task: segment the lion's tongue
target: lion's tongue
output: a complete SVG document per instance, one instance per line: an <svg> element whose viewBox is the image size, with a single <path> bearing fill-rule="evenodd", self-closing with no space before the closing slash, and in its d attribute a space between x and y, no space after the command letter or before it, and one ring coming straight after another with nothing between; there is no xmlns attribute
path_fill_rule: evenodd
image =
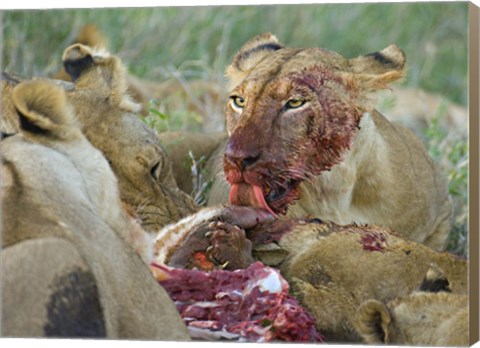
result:
<svg viewBox="0 0 480 348"><path fill-rule="evenodd" d="M258 186L245 183L241 183L239 184L233 184L231 187L229 197L230 204L240 206L248 206L265 209L274 216L278 216L268 205L263 195L262 189Z"/></svg>

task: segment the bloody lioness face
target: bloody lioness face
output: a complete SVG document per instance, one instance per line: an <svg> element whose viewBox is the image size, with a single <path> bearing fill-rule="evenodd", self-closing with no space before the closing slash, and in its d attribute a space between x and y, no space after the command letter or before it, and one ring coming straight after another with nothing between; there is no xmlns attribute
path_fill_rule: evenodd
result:
<svg viewBox="0 0 480 348"><path fill-rule="evenodd" d="M227 179L231 185L230 199L233 204L258 206L277 214L286 212L288 205L298 197L298 189L300 182L329 169L340 161L342 153L350 146L359 118L358 110L349 105L349 98L341 98L337 95L348 95L341 79L333 74L325 67L320 64L306 67L299 72L292 72L285 75L279 74L271 79L263 78L264 82L257 78L247 80L232 92L227 108L228 130L230 135L224 158L224 168Z"/></svg>
<svg viewBox="0 0 480 348"><path fill-rule="evenodd" d="M387 82L398 79L402 72L390 71L396 67L403 67L404 55L395 45L380 52L348 60L333 52L317 48L302 49L284 48L271 34L264 34L249 41L237 54L227 70L231 88L230 96L226 109L228 141L224 156L224 170L227 181L231 184L230 202L235 205L249 205L263 208L275 214L285 214L289 205L299 198L299 186L301 182L328 170L342 161L342 157L350 147L356 134L361 116L368 108L365 93L375 89L384 88Z"/></svg>

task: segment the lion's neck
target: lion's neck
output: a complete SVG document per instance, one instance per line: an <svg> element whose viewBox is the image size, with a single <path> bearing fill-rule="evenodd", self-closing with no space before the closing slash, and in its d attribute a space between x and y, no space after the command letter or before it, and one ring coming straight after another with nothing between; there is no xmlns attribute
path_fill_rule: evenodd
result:
<svg viewBox="0 0 480 348"><path fill-rule="evenodd" d="M346 224L354 222L365 223L375 218L375 212L369 209L370 203L378 202L382 184L387 173L377 170L381 167L385 169L386 153L387 149L381 136L378 132L374 121L370 113L365 113L360 123L360 128L350 150L346 153L342 162L332 167L331 171L323 173L315 177L312 181L303 183L301 187L301 199L295 204L289 208L288 216L295 217L310 215L341 224ZM370 196L365 196L363 192L368 192Z"/></svg>

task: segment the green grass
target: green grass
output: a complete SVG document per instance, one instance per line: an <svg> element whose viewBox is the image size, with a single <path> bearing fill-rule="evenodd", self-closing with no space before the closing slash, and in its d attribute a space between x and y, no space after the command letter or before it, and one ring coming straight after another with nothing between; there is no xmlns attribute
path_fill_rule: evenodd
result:
<svg viewBox="0 0 480 348"><path fill-rule="evenodd" d="M189 109L183 104L178 102L178 99L175 95L170 97L175 100L165 99L161 102L157 100L151 100L149 103L148 115L143 120L149 127L153 128L158 132L177 130L201 131L201 126L203 122L203 117L198 113ZM174 104L176 108L171 107L170 102Z"/></svg>
<svg viewBox="0 0 480 348"><path fill-rule="evenodd" d="M1 63L2 70L26 76L53 76L60 66L62 52L74 39L80 28L87 23L95 23L108 38L111 51L119 55L128 66L132 74L160 82L170 78L191 79L206 79L223 83L225 68L238 48L250 38L263 32L273 32L285 45L298 47L318 46L336 51L347 57L373 52L395 43L405 51L407 57L408 73L405 85L440 94L461 105L467 105L468 85L468 47L467 42L468 4L464 2L420 3L336 4L256 6L168 7L148 8L17 11L4 11L1 23L3 34ZM467 139L450 140L448 129L442 129L439 122L432 122L423 139L431 155L440 163L449 181L449 188L455 204L455 222L449 249L459 254L466 255L468 196L467 192L468 170L468 150ZM201 116L179 106L172 110L152 100L150 115L144 120L159 131L178 129L201 130ZM202 159L192 159L192 167L200 168ZM199 176L199 192L208 188L202 186Z"/></svg>
<svg viewBox="0 0 480 348"><path fill-rule="evenodd" d="M467 139L453 137L449 137L448 130L441 126L440 120L444 115L445 110L440 108L430 126L426 129L425 134L427 149L430 155L440 166L447 177L449 184L449 192L452 198L453 203L454 215L453 227L449 235L448 250L460 255L468 256L468 174L469 168L468 147L468 143Z"/></svg>
<svg viewBox="0 0 480 348"><path fill-rule="evenodd" d="M394 42L403 48L407 56L409 68L407 84L440 93L459 103L467 104L467 40L468 6L466 2L458 3L391 3L369 4L335 4L252 6L172 7L128 9L103 9L16 11L5 11L3 21L4 36L3 49L4 70L27 75L50 75L58 69L62 51L74 38L80 27L89 22L97 24L109 39L111 50L121 56L130 66L131 72L138 76L162 80L179 73L188 78L200 77L223 78L224 69L234 53L245 41L257 34L268 31L274 33L284 43L291 46L319 46L339 52L348 57L379 50Z"/></svg>

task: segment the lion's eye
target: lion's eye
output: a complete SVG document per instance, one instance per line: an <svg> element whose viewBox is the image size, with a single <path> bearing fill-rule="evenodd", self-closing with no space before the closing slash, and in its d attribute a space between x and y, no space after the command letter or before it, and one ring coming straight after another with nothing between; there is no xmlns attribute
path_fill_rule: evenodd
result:
<svg viewBox="0 0 480 348"><path fill-rule="evenodd" d="M237 109L243 109L246 103L244 98L237 96L232 96L231 98L230 96L232 106Z"/></svg>
<svg viewBox="0 0 480 348"><path fill-rule="evenodd" d="M306 101L302 99L291 99L287 101L286 106L287 109L294 109L298 108L302 106L306 103Z"/></svg>
<svg viewBox="0 0 480 348"><path fill-rule="evenodd" d="M150 171L150 175L155 181L159 180L161 172L161 161L157 161L151 168Z"/></svg>

